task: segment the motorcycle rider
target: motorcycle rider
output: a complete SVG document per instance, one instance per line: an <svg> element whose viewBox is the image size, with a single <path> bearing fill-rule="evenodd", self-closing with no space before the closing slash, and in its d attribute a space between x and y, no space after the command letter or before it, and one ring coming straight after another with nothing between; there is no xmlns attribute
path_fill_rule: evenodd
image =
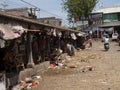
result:
<svg viewBox="0 0 120 90"><path fill-rule="evenodd" d="M117 40L120 47L120 33L117 38Z"/></svg>
<svg viewBox="0 0 120 90"><path fill-rule="evenodd" d="M105 49L109 49L109 37L107 35L104 41L104 47ZM106 46L107 46L107 47L106 48Z"/></svg>

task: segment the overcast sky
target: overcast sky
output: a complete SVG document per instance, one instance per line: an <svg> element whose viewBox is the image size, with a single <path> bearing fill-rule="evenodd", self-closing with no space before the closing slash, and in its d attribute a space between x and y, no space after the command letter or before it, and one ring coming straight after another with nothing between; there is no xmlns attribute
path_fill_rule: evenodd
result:
<svg viewBox="0 0 120 90"><path fill-rule="evenodd" d="M58 18L59 18L63 19L64 23L68 22L66 21L67 17L67 15L62 9L62 4L61 6L62 0L23 0L25 1L35 6L36 6L42 10L39 12L39 17L47 17L52 16L50 17L54 16ZM3 7L1 4L2 3L5 1L6 5L7 3L8 5L9 6L5 7L6 9L11 8L16 8L27 7L31 7L31 6L21 1L22 0L0 0L0 4L0 8L4 8ZM101 5L106 6L120 5L120 0L99 0L99 4L98 2L96 9L98 9Z"/></svg>

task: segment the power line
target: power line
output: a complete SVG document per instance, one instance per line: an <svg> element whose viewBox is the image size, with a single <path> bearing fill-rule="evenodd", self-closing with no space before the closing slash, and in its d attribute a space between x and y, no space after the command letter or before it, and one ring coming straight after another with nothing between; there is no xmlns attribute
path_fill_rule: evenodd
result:
<svg viewBox="0 0 120 90"><path fill-rule="evenodd" d="M60 18L62 18L62 17L53 13L47 11L36 6L30 3L23 0L20 0L23 2L33 7L36 7L34 8L38 11L42 11L52 15L56 16ZM63 21L67 23L64 19Z"/></svg>
<svg viewBox="0 0 120 90"><path fill-rule="evenodd" d="M37 8L35 9L39 9L39 11L43 11L52 15L54 15L58 17L61 17L57 15L47 11L36 6L23 0L20 0L23 2L31 6Z"/></svg>
<svg viewBox="0 0 120 90"><path fill-rule="evenodd" d="M40 11L40 7L39 9L38 7L27 2L23 0L20 0L23 2L31 6L36 7L34 8L38 11Z"/></svg>

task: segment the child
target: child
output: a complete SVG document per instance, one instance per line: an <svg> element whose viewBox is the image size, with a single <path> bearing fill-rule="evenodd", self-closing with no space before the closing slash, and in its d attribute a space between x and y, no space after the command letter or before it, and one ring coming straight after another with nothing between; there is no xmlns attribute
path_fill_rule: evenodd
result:
<svg viewBox="0 0 120 90"><path fill-rule="evenodd" d="M92 47L92 38L90 38L88 39L89 47Z"/></svg>

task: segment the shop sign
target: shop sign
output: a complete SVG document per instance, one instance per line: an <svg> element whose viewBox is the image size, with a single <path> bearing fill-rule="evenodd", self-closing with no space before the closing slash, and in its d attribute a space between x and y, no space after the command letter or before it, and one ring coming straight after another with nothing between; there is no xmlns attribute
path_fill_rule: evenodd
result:
<svg viewBox="0 0 120 90"><path fill-rule="evenodd" d="M103 23L103 13L90 13L88 16L88 21L89 25L98 25Z"/></svg>

